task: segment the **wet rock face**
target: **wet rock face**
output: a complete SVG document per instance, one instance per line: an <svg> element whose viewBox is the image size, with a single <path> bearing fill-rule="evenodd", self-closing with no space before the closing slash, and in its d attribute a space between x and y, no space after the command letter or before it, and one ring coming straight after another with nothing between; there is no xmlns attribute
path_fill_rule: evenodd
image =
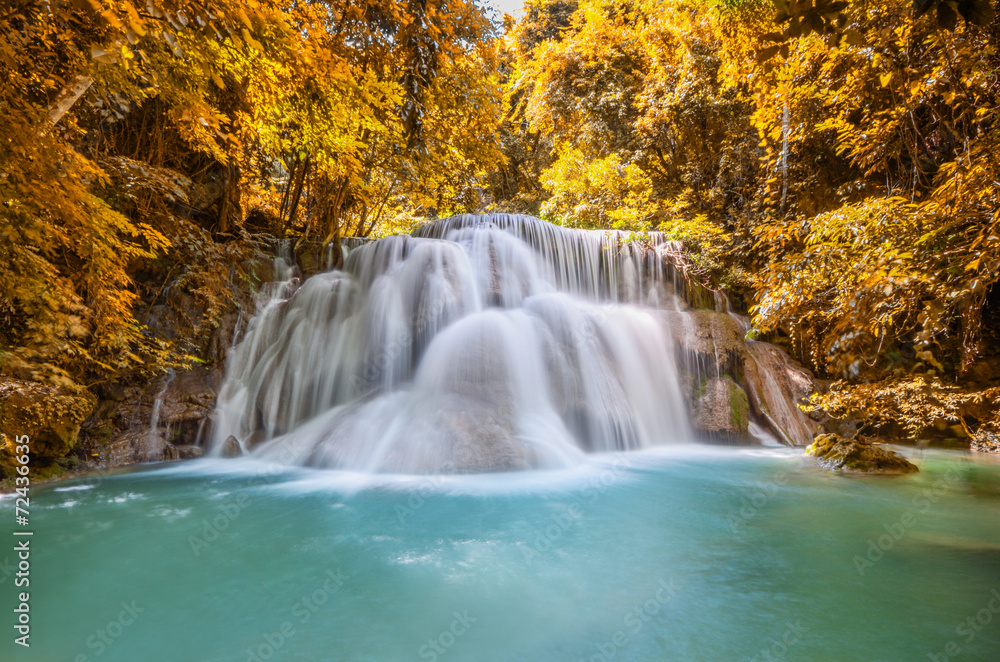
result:
<svg viewBox="0 0 1000 662"><path fill-rule="evenodd" d="M707 433L711 436L729 439L741 439L747 436L749 421L749 405L747 396L743 389L728 376L705 379L696 386L693 393L692 424L698 430Z"/></svg>
<svg viewBox="0 0 1000 662"><path fill-rule="evenodd" d="M90 433L101 462L109 466L192 457L191 450L179 450L195 446L207 437L208 422L214 409L220 377L220 371L202 367L159 377L143 389L127 388L119 404L109 397L95 414ZM156 427L150 428L156 411ZM158 410L155 404L158 398L160 402Z"/></svg>
<svg viewBox="0 0 1000 662"><path fill-rule="evenodd" d="M752 420L771 430L778 439L789 445L808 445L821 426L815 421L811 421L799 407L815 389L815 382L811 373L793 360L780 348L766 343L745 340L746 321L732 315L707 310L664 312L677 348L677 361L689 375L683 387L691 406L692 424L696 430L710 437L749 441L748 423Z"/></svg>
<svg viewBox="0 0 1000 662"><path fill-rule="evenodd" d="M183 426L187 428L196 427L213 411L221 377L218 371L214 371L202 368L180 371L171 379L162 392L162 402L159 412L159 421L161 426L172 427ZM187 436L190 436L191 430L186 429ZM175 437L170 441L181 441ZM195 441L190 438L189 443Z"/></svg>
<svg viewBox="0 0 1000 662"><path fill-rule="evenodd" d="M512 421L495 418L489 408L463 399L454 406L443 409L437 417L441 438L445 445L445 452L441 454L441 458L449 458L442 465L425 467L424 471L430 473L475 473L526 470L532 467L532 454L527 445L519 441L512 427Z"/></svg>
<svg viewBox="0 0 1000 662"><path fill-rule="evenodd" d="M743 371L745 348L744 333L735 319L728 314L699 310L683 312L666 312L664 315L679 352L679 363L694 374L726 374L741 376Z"/></svg>
<svg viewBox="0 0 1000 662"><path fill-rule="evenodd" d="M918 468L896 452L890 450L879 444L854 440L848 440L833 434L823 434L816 437L814 443L807 448L807 453L817 458L823 467L833 470L843 470L851 472L878 474L902 474L916 472Z"/></svg>
<svg viewBox="0 0 1000 662"><path fill-rule="evenodd" d="M689 401L692 427L699 433L710 438L727 441L750 441L748 430L750 411L748 396L740 382L744 371L745 358L743 332L736 319L727 314L706 310L664 313L677 350L677 362L688 376L682 386L685 395Z"/></svg>
<svg viewBox="0 0 1000 662"><path fill-rule="evenodd" d="M749 341L746 345L745 382L755 414L766 421L770 427L788 444L805 446L811 443L814 436L821 428L819 423L809 418L797 405L806 401L815 388L815 382L812 374L792 359L781 349L767 343Z"/></svg>
<svg viewBox="0 0 1000 662"><path fill-rule="evenodd" d="M16 438L25 434L29 437L32 459L39 466L46 466L67 455L74 446L83 421L93 410L96 399L87 392L77 393L38 383L14 380L0 381L0 421L4 422L0 434L0 472L7 473L14 465Z"/></svg>
<svg viewBox="0 0 1000 662"><path fill-rule="evenodd" d="M100 461L109 467L121 466L141 462L162 460L168 447L167 442L160 430L152 431L147 428L127 431L113 437L109 443L101 449Z"/></svg>
<svg viewBox="0 0 1000 662"><path fill-rule="evenodd" d="M719 356L727 352L742 352L744 345L744 334L737 321L728 314L702 310L682 312L666 312L674 338L686 351L711 356Z"/></svg>

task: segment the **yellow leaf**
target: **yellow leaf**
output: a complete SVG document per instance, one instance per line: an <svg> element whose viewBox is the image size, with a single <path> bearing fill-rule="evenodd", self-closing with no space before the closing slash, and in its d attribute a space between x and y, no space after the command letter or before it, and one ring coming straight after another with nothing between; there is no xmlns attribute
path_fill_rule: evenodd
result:
<svg viewBox="0 0 1000 662"><path fill-rule="evenodd" d="M129 27L138 35L143 37L146 33L144 27L144 23L140 18L134 6L130 3L127 2L123 5L129 16Z"/></svg>
<svg viewBox="0 0 1000 662"><path fill-rule="evenodd" d="M880 76L880 83L883 88L888 86L888 85L891 80L892 76L891 72Z"/></svg>

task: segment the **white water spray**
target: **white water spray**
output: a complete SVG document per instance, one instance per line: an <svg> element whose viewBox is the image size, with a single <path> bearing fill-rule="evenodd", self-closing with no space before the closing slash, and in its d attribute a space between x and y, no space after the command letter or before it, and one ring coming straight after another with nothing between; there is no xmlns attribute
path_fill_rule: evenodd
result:
<svg viewBox="0 0 1000 662"><path fill-rule="evenodd" d="M253 455L288 463L376 472L422 473L484 471L563 467L579 462L586 451L615 451L691 439L686 406L680 387L672 337L658 310L678 308L678 277L649 245L627 240L623 233L571 231L523 215L455 216L420 228L413 236L394 236L350 248L343 269L311 277L301 287L281 286L252 322L232 356L218 408L214 437L215 450L231 434ZM652 243L664 242L654 233Z"/></svg>

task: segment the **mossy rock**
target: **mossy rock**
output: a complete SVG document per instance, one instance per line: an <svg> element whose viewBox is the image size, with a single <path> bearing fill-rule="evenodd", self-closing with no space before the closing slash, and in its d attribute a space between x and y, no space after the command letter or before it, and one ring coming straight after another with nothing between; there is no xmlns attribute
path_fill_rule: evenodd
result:
<svg viewBox="0 0 1000 662"><path fill-rule="evenodd" d="M692 402L696 402L702 398L706 393L709 381L709 377L702 377L694 386L691 395Z"/></svg>
<svg viewBox="0 0 1000 662"><path fill-rule="evenodd" d="M721 377L714 377L703 379L693 388L692 422L695 429L713 436L719 436L727 438L741 438L747 434L749 422L749 403L746 393L731 377L725 375Z"/></svg>
<svg viewBox="0 0 1000 662"><path fill-rule="evenodd" d="M729 353L742 354L745 346L744 334L737 321L727 314L701 310L683 312L663 312L664 318L670 327L673 336L684 351L715 357Z"/></svg>
<svg viewBox="0 0 1000 662"><path fill-rule="evenodd" d="M75 447L82 422L93 410L97 398L85 391L71 391L33 382L10 380L0 382L0 420L4 424L0 436L0 470L8 474L15 465L15 455L16 439L23 435L28 435L33 465L37 468L48 466L67 455Z"/></svg>
<svg viewBox="0 0 1000 662"><path fill-rule="evenodd" d="M806 453L817 458L822 466L828 469L875 474L902 474L916 472L918 468L896 452L890 450L879 444L845 439L835 434L823 434L816 437L813 443L806 449Z"/></svg>
<svg viewBox="0 0 1000 662"><path fill-rule="evenodd" d="M730 421L734 429L742 433L747 433L749 424L749 402L746 392L731 379L726 379L729 390L730 414Z"/></svg>

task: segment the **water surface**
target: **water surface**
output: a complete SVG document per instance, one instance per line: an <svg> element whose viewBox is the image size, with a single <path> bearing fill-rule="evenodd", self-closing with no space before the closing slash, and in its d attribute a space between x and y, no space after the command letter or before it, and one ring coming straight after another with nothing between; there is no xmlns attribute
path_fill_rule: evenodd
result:
<svg viewBox="0 0 1000 662"><path fill-rule="evenodd" d="M466 476L374 476L324 470L276 468L257 460L204 460L35 488L32 498L32 648L14 647L9 624L0 647L2 660L200 661L301 660L312 662L358 660L530 661L625 660L643 662L783 659L815 662L929 660L997 660L1000 649L1000 615L990 612L991 593L1000 589L1000 463L958 452L928 452L915 458L923 471L907 477L844 477L823 472L793 450L675 446L651 452L593 456L573 470ZM2 572L5 620L12 623L13 577ZM5 532L13 518L12 499L0 502ZM959 656L943 657L949 643L959 648Z"/></svg>

